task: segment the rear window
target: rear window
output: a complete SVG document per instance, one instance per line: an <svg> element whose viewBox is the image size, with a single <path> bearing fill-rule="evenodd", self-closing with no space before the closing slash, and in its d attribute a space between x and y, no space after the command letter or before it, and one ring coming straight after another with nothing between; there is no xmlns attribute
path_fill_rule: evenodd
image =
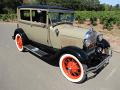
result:
<svg viewBox="0 0 120 90"><path fill-rule="evenodd" d="M21 20L25 20L30 21L30 10L20 10L20 14Z"/></svg>

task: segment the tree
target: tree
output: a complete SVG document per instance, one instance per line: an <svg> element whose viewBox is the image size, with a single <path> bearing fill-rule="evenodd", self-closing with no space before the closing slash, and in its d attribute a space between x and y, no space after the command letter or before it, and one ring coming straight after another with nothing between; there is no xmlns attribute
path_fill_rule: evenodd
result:
<svg viewBox="0 0 120 90"><path fill-rule="evenodd" d="M100 4L99 0L23 0L24 4L41 4L54 5L61 6L73 9L78 10L97 10L99 8Z"/></svg>
<svg viewBox="0 0 120 90"><path fill-rule="evenodd" d="M22 4L22 1L20 0L11 0L13 1L9 0L0 0L0 8L1 12L0 13L14 13L16 11L16 7Z"/></svg>
<svg viewBox="0 0 120 90"><path fill-rule="evenodd" d="M118 4L116 4L115 8L119 9L120 7L120 5Z"/></svg>
<svg viewBox="0 0 120 90"><path fill-rule="evenodd" d="M115 10L120 10L120 4L116 4L115 6Z"/></svg>
<svg viewBox="0 0 120 90"><path fill-rule="evenodd" d="M116 4L116 6L112 6L107 4L100 4L100 1L98 0L11 0L13 1L9 0L0 0L0 13L7 13L12 12L12 13L16 11L16 7L23 4L33 4L31 5L36 4L48 5L55 6L60 6L73 9L75 10L79 10L84 11L84 10L88 11L86 10L90 11L95 10L95 11L106 10L104 11L113 10L120 10L120 4Z"/></svg>

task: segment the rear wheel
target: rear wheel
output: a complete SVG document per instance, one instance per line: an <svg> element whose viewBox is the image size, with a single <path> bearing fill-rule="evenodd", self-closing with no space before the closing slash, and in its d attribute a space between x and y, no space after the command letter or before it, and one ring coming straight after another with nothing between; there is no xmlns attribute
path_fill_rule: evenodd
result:
<svg viewBox="0 0 120 90"><path fill-rule="evenodd" d="M21 35L18 33L17 35L16 33L15 40L15 41L17 48L20 52L24 51L23 43L23 39Z"/></svg>
<svg viewBox="0 0 120 90"><path fill-rule="evenodd" d="M86 74L86 70L85 65L81 64L81 63L74 55L70 54L63 54L60 58L59 64L60 68L60 69L62 73L69 81L74 82L80 82L80 83L84 81L85 81L87 75Z"/></svg>

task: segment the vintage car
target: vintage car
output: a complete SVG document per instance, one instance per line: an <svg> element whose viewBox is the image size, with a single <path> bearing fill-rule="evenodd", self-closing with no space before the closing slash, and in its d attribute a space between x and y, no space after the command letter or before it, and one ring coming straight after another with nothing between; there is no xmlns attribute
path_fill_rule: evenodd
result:
<svg viewBox="0 0 120 90"><path fill-rule="evenodd" d="M108 41L104 39L102 34L98 33L92 28L81 28L73 25L74 19L74 12L73 10L61 7L44 5L22 5L24 6L19 6L17 9L17 15L18 19L17 28L14 33L12 37L15 41L18 50L21 51L27 50L42 58L43 57L47 56L48 54L52 56L54 56L58 57L54 60L57 60L59 64L60 69L62 73L69 81L74 82L80 82L80 83L86 80L87 78L88 73L92 72L93 73L97 72L98 71L109 63L109 60L112 54L111 52L110 45Z"/></svg>

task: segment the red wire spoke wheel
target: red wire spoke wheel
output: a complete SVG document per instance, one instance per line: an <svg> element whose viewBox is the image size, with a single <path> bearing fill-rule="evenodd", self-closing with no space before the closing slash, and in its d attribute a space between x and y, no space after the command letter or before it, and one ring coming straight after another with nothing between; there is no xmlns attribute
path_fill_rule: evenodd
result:
<svg viewBox="0 0 120 90"><path fill-rule="evenodd" d="M84 77L85 77L84 68L82 64L80 62L74 55L69 54L65 54L61 56L59 64L62 74L70 81L75 82L79 82L83 81Z"/></svg>
<svg viewBox="0 0 120 90"><path fill-rule="evenodd" d="M15 40L17 48L19 51L23 51L23 43L22 38L20 34L16 34Z"/></svg>

